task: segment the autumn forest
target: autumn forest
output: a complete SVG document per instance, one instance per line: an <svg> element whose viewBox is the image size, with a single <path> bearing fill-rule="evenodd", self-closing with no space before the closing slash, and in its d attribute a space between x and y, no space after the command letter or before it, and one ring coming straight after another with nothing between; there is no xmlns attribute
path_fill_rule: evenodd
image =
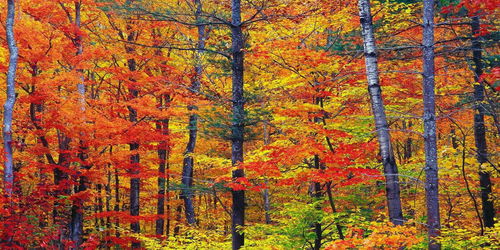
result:
<svg viewBox="0 0 500 250"><path fill-rule="evenodd" d="M500 249L499 200L500 92L499 2L495 0L82 0L7 0L0 2L0 96L2 123L2 160L0 174L0 249L426 249Z"/></svg>

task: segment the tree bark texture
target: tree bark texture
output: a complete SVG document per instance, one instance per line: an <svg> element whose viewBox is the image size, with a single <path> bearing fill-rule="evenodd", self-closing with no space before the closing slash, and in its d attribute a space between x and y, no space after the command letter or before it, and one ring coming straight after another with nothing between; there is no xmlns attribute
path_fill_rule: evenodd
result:
<svg viewBox="0 0 500 250"><path fill-rule="evenodd" d="M364 42L364 49L366 72L368 83L368 90L371 100L372 114L373 112L378 137L379 147L383 165L386 185L386 193L389 216L391 222L396 225L400 225L404 222L401 203L398 171L391 143L391 139L383 102L381 92L381 87L379 83L379 77L377 57L377 52L374 34L369 0L359 0L358 2L360 21L362 28L362 34Z"/></svg>
<svg viewBox="0 0 500 250"><path fill-rule="evenodd" d="M129 142L129 148L132 154L130 157L131 169L130 173L134 176L130 180L130 191L129 195L130 203L130 216L139 216L140 210L140 179L138 176L140 173L140 169L139 165L140 161L140 156L137 151L139 148L139 142ZM138 121L137 116L137 111L132 107L128 105L129 115L129 121L134 123ZM127 60L128 69L132 72L137 70L137 66L136 61L133 57ZM131 231L134 233L140 233L140 225L139 221L135 221L130 224ZM130 86L129 90L131 98L137 98L139 93L136 86ZM135 31L133 31L128 34L127 39L128 42L135 42L137 35ZM131 45L127 45L126 50L128 54L132 55L135 53L135 49ZM132 242L132 248L140 248L140 242ZM129 30L132 28L128 25L127 30ZM134 82L135 78L130 80Z"/></svg>
<svg viewBox="0 0 500 250"><path fill-rule="evenodd" d="M475 143L477 151L477 159L479 163L479 171L482 207L482 217L485 227L493 227L494 223L495 211L493 202L490 198L492 193L492 184L489 172L483 170L482 165L488 161L488 157L484 116L485 112L484 101L485 98L484 93L484 82L482 81L483 67L482 49L481 40L482 38L478 35L480 31L480 21L479 16L473 16L471 25L472 31L473 61L474 65L474 78L475 82L474 87L475 115L474 113L474 127Z"/></svg>
<svg viewBox="0 0 500 250"><path fill-rule="evenodd" d="M188 224L195 224L196 220L193 202L193 195L192 188L193 182L194 160L192 156L195 149L197 137L198 116L195 113L189 116L189 139L185 149L182 174L182 181L181 179L182 189L181 196L184 202L185 208L185 214ZM205 30L205 25L201 25L202 4L200 0L194 0L196 7L195 17L198 24L197 28L198 34L197 50L195 53L195 64L194 68L195 74L191 86L193 93L197 93L200 89L201 85L201 80L203 72L202 59L202 53L205 46L205 41L206 37ZM188 110L192 111L198 108L194 105L189 105Z"/></svg>
<svg viewBox="0 0 500 250"><path fill-rule="evenodd" d="M6 35L9 52L9 64L7 73L6 100L4 104L3 121L3 139L5 159L4 166L4 189L5 193L8 197L12 196L14 184L14 171L12 142L12 124L14 107L16 99L15 88L15 82L18 58L18 49L14 34L15 12L15 0L8 0L6 27Z"/></svg>
<svg viewBox="0 0 500 250"><path fill-rule="evenodd" d="M170 148L169 141L161 141L158 148L159 165L158 172L159 176L158 179L158 192L157 209L157 213L160 217L156 221L156 235L163 235L164 231L164 226L165 222L163 217L165 213L165 201L166 183L165 178L167 173L166 172L167 156L170 152ZM157 122L157 128L161 133L163 135L169 135L169 119L162 119ZM162 95L161 98L160 105L162 108L166 108L171 98L167 95Z"/></svg>
<svg viewBox="0 0 500 250"><path fill-rule="evenodd" d="M243 49L244 45L244 38L242 30L241 13L241 0L232 0L231 8L232 8L231 32L232 40L232 102L232 127L232 165L236 167L243 162L244 127L244 118L245 120L244 105L245 102L244 97L244 53ZM244 244L244 234L239 230L244 226L245 210L245 190L232 190L232 246L233 250L241 248ZM244 170L237 168L232 171L232 176L234 180L244 177Z"/></svg>
<svg viewBox="0 0 500 250"><path fill-rule="evenodd" d="M70 229L70 238L78 248L83 242L83 206L84 200L78 199L73 201L71 210ZM82 75L81 80L77 85L77 89L79 96L80 108L83 113L85 110L85 88L83 74L83 69L76 69ZM74 24L79 30L81 26L81 1L75 1L75 15ZM76 54L77 56L83 54L83 45L82 36L78 33L73 41L77 49ZM87 179L83 176L79 176L79 184L75 188L75 193L82 192L87 189ZM80 142L79 157L82 162L85 162L86 158L87 158L85 153L86 149L84 146L84 142L81 140ZM81 168L84 169L85 165Z"/></svg>
<svg viewBox="0 0 500 250"><path fill-rule="evenodd" d="M423 121L424 125L425 171L426 179L425 183L427 212L427 222L429 242L428 249L440 249L440 244L433 239L440 235L440 220L438 186L439 181L438 176L437 149L436 140L436 126L435 103L435 83L434 79L435 75L434 50L434 12L435 0L424 0L423 11L423 96L424 108Z"/></svg>

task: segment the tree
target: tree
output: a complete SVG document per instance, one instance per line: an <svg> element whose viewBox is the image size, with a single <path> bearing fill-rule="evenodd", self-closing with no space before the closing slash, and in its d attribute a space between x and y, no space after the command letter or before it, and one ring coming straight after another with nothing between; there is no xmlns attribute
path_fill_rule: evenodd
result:
<svg viewBox="0 0 500 250"><path fill-rule="evenodd" d="M183 188L181 195L184 201L186 219L189 224L195 224L196 220L193 202L192 188L193 184L194 159L192 155L195 149L197 137L198 117L197 113L189 116L189 138L186 146L182 172L182 179L181 181ZM197 51L195 51L195 57L194 76L192 80L191 89L194 93L199 93L201 85L201 80L203 76L202 55L205 48L206 28L201 17L203 6L201 0L195 0L194 4L196 8L195 13L195 17L197 25ZM191 111L198 108L194 105L190 105L187 109Z"/></svg>
<svg viewBox="0 0 500 250"><path fill-rule="evenodd" d="M70 233L69 238L76 243L75 244L78 248L83 242L83 220L84 214L83 207L84 199L78 199L72 203L71 214L69 229L70 227ZM76 48L76 56L81 56L83 52L83 38L80 32L81 26L81 15L82 1L75 1L74 4L75 11L74 16L74 24L77 29L73 42ZM79 95L80 109L84 115L86 107L85 91L85 87L83 73L83 69L76 69L81 75L81 81L77 83L77 90ZM78 183L75 188L77 193L86 191L87 187L87 179L83 176L79 176ZM83 164L86 160L86 151L83 140L80 140L80 145L78 155ZM86 166L82 166L82 170L88 167ZM69 21L72 21L68 12ZM67 11L62 3L61 6ZM85 123L85 119L81 120Z"/></svg>
<svg viewBox="0 0 500 250"><path fill-rule="evenodd" d="M244 177L244 170L238 167L239 164L243 163L243 154L244 130L245 114L244 105L245 101L244 96L244 46L245 42L242 30L241 11L241 0L232 0L231 5L232 14L231 25L231 34L232 44L231 48L232 58L231 66L232 72L232 119L231 132L232 150L231 156L232 164L235 169L232 172L232 177L236 179ZM244 234L241 230L245 223L245 190L232 190L232 249L240 249L244 244Z"/></svg>
<svg viewBox="0 0 500 250"><path fill-rule="evenodd" d="M435 238L439 236L440 224L440 218L438 188L439 181L438 174L438 170L436 136L435 94L434 90L435 86L434 41L434 0L424 0L423 13L423 39L422 43L423 57L423 93L424 111L423 116L424 128L425 162L425 169L426 179L425 184L427 208L427 222L429 242L429 249L440 249L440 245Z"/></svg>
<svg viewBox="0 0 500 250"><path fill-rule="evenodd" d="M490 174L486 171L482 165L488 162L488 158L487 145L485 131L485 122L484 115L486 110L484 106L484 81L482 77L483 73L483 62L480 29L480 17L477 15L472 17L472 21L471 25L472 31L472 44L474 68L474 98L476 111L474 115L474 127L475 143L477 150L477 160L479 163L479 170L481 194L482 208L484 225L490 228L494 226L495 209L491 197L492 191Z"/></svg>
<svg viewBox="0 0 500 250"><path fill-rule="evenodd" d="M15 4L14 0L8 0L6 27L6 34L9 51L9 65L7 75L7 80L6 84L7 88L7 98L4 104L3 123L3 140L5 157L4 168L4 190L7 197L12 196L14 185L14 170L13 147L14 142L12 138L12 123L14 111L14 107L16 98L15 88L16 74L18 58L18 50L16 40L14 34L15 12Z"/></svg>
<svg viewBox="0 0 500 250"><path fill-rule="evenodd" d="M478 177L478 156L487 156L480 166L493 183L498 178L498 155L494 153L498 124L498 51L494 0L437 1L435 15L426 14L424 25L435 19L433 40L428 32L432 25L425 25L425 41L422 47L422 1L395 1L295 0L237 1L200 0L100 1L53 0L16 1L15 36L19 54L11 131L14 181L10 195L0 195L0 248L97 248L212 249L241 248L270 249L425 248L430 242L431 248L498 248L495 227L484 227L479 195L488 191L487 202L497 203L498 185L489 185L491 192L471 183ZM0 28L0 78L8 80L9 43L6 29ZM484 129L484 153L480 154L475 139ZM388 196L390 183L400 190L398 199ZM0 19L6 20L9 1L3 1ZM474 95L473 80L485 88ZM404 216L390 208L398 201ZM391 165L394 176L383 171L382 165ZM423 94L421 66L426 65ZM435 172L439 158L439 184ZM476 119L484 107L482 121ZM471 26L477 13L479 23ZM425 223L428 218L440 224ZM424 169L428 176L425 190ZM9 99L1 95L0 103Z"/></svg>
<svg viewBox="0 0 500 250"><path fill-rule="evenodd" d="M360 21L362 27L362 31L364 43L364 51L368 85L368 90L370 95L372 110L375 121L379 144L379 148L382 160L386 182L386 193L390 221L396 225L400 225L404 223L401 205L399 181L398 170L394 156L389 130L389 126L386 118L384 106L381 94L381 88L379 82L377 59L377 54L370 8L370 2L367 0L358 0Z"/></svg>

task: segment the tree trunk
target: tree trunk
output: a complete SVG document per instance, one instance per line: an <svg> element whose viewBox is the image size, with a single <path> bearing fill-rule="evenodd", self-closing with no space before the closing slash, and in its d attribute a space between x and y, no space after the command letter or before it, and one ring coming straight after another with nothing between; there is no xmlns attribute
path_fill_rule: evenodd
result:
<svg viewBox="0 0 500 250"><path fill-rule="evenodd" d="M263 199L264 205L265 219L265 223L267 224L271 224L271 222L272 222L270 213L271 207L270 197L269 192L269 187L268 189L269 182L267 178L268 177L265 177L265 181L266 189L263 190ZM266 120L265 119L263 127L264 145L269 145L270 143L270 136L268 124L269 122L270 121Z"/></svg>
<svg viewBox="0 0 500 250"><path fill-rule="evenodd" d="M54 175L54 182L55 186L54 196L58 198L54 203L53 215L54 223L61 227L61 237L69 237L68 232L66 231L68 223L67 224L67 219L68 215L66 210L62 214L59 210L60 207L64 207L64 202L59 201L60 196L69 196L71 192L71 189L67 187L67 183L68 177L67 170L70 164L70 159L71 155L68 153L70 146L71 139L63 133L58 130L57 132L58 138L58 148L60 153L58 158L57 165L54 169L53 173Z"/></svg>
<svg viewBox="0 0 500 250"><path fill-rule="evenodd" d="M139 216L140 208L140 179L138 176L140 173L140 166L139 168L140 158L139 154L137 151L139 148L139 142L129 142L129 149L132 154L130 157L131 169L130 174L133 176L130 180L130 191L129 195L130 203L130 215L135 216L134 221L130 223L130 228L133 233L140 233L140 224L137 220L137 216ZM132 107L128 105L129 115L129 121L133 123L137 122L137 111ZM131 58L127 60L128 69L132 72L136 70L137 67L135 58ZM128 88L132 99L138 97L138 91L136 86L132 86ZM137 34L134 30L128 34L127 39L128 42L135 42ZM129 55L134 55L135 49L130 45L126 45L126 50ZM132 248L140 248L141 243L135 240L132 244ZM127 30L131 30L130 24L127 24ZM135 81L135 79L131 79L131 81Z"/></svg>
<svg viewBox="0 0 500 250"><path fill-rule="evenodd" d="M314 223L314 231L316 235L313 250L317 250L321 249L322 241L322 231L323 233L321 222L320 223L319 221ZM316 202L320 201L322 197L321 183L317 182L313 182L313 190L312 195L315 199ZM314 168L318 169L323 169L321 166L320 160L318 155L314 155ZM318 205L316 208L317 210L321 210L322 208Z"/></svg>
<svg viewBox="0 0 500 250"><path fill-rule="evenodd" d="M6 27L6 35L9 51L9 63L7 75L7 83L6 100L4 104L3 131L3 139L5 159L4 166L4 189L5 193L8 197L12 196L14 184L14 172L12 142L12 126L13 114L16 96L15 91L15 82L18 57L18 50L14 34L15 12L15 0L8 0Z"/></svg>
<svg viewBox="0 0 500 250"><path fill-rule="evenodd" d="M196 220L193 202L192 186L193 182L194 160L192 156L195 148L197 136L197 129L198 117L195 113L189 116L189 137L185 152L184 160L183 163L182 178L181 182L182 186L181 198L184 200L186 220L187 220L188 224L195 224ZM198 24L203 21L200 16L202 11L202 5L200 0L194 0L195 4L197 8L195 14L197 23L198 35L197 51L195 53L195 75L191 87L193 92L195 93L199 91L201 86L201 81L203 70L201 59L202 51L205 47L205 41L206 37L205 32L205 25ZM189 105L188 110L195 110L198 108L194 105Z"/></svg>
<svg viewBox="0 0 500 250"><path fill-rule="evenodd" d="M75 247L78 249L83 242L82 236L83 232L83 199L78 199L73 202L71 209L70 230L70 238L74 243ZM86 182L85 178L79 178L79 184L75 188L75 193L82 192L86 190Z"/></svg>
<svg viewBox="0 0 500 250"><path fill-rule="evenodd" d="M409 159L412 157L412 139L413 138L409 137L405 140L404 153L404 159L408 160ZM412 122L410 121L408 121L408 126L406 127L403 127L403 129L408 129L408 130L412 128ZM402 123L405 125L406 126L406 123Z"/></svg>
<svg viewBox="0 0 500 250"><path fill-rule="evenodd" d="M423 92L424 112L423 117L424 127L425 169L426 179L425 184L427 208L427 222L429 241L428 249L440 249L440 244L434 239L439 236L440 224L439 202L438 191L438 171L437 156L436 133L435 98L434 85L435 87L434 77L435 73L434 56L434 8L435 0L424 0L423 13Z"/></svg>
<svg viewBox="0 0 500 250"><path fill-rule="evenodd" d="M115 194L115 200L114 209L112 209L116 212L119 212L120 210L120 184L119 179L118 168L119 167L115 166L114 175L114 180L115 184L114 188ZM115 220L115 228L120 228L120 223L119 218L116 217ZM118 230L115 231L115 236L118 237L120 237L120 231ZM111 149L110 151L110 155L112 153Z"/></svg>
<svg viewBox="0 0 500 250"><path fill-rule="evenodd" d="M166 174L168 174L165 170L167 155L169 151L169 141L161 141L158 147L158 156L160 161L158 171L159 176L158 179L158 190L157 211L157 215L160 216L156 221L156 235L163 235L164 231L164 226L165 202L165 178ZM169 135L169 119L161 119L157 124L157 128L161 133L163 135ZM167 108L170 98L168 95L161 95L160 100L160 107Z"/></svg>
<svg viewBox="0 0 500 250"><path fill-rule="evenodd" d="M379 144L379 148L382 158L386 183L386 194L390 221L396 225L400 225L404 223L402 212L399 181L398 170L394 156L389 130L384 108L379 81L377 58L377 54L370 9L370 5L369 0L359 0L358 2L360 19L364 44L365 61L368 84L368 91L370 95L372 110L374 117Z"/></svg>
<svg viewBox="0 0 500 250"><path fill-rule="evenodd" d="M106 212L110 212L111 210L111 198L112 200L111 193L111 164L107 164L106 172L107 176L107 179L105 187L106 198L105 202ZM106 227L107 231L106 236L110 236L109 233L109 231L111 227L111 222L109 214L106 218Z"/></svg>
<svg viewBox="0 0 500 250"><path fill-rule="evenodd" d="M232 165L236 167L243 162L244 125L245 114L244 113L244 61L244 40L241 22L241 0L233 0L231 5L232 11L231 33L232 35L232 92L232 110L233 114L232 121ZM239 230L244 226L245 208L245 190L232 190L232 246L233 250L241 248L244 244L244 234ZM233 180L244 177L244 169L236 168L232 173Z"/></svg>
<svg viewBox="0 0 500 250"><path fill-rule="evenodd" d="M166 176L166 215L167 219L166 224L166 231L167 239L170 235L171 221L171 207L170 202L171 198L170 193L170 176L168 173ZM167 151L166 160L166 172L169 173L170 171L170 165L169 161L170 155L170 151Z"/></svg>
<svg viewBox="0 0 500 250"><path fill-rule="evenodd" d="M70 230L70 238L75 244L78 248L83 242L82 236L83 232L83 205L84 201L80 199L74 200L71 209ZM77 68L77 71L82 75L81 80L77 85L77 91L78 91L81 110L83 113L85 110L85 88L83 76L83 70ZM75 15L74 24L79 30L81 26L81 1L75 1ZM73 41L77 49L76 56L83 54L83 48L82 37L79 32ZM87 179L83 176L79 176L79 184L75 188L75 193L84 192L87 188ZM84 163L87 157L85 151L87 150L82 140L80 140L79 158ZM89 167L87 166L81 166L82 170ZM82 135L82 137L86 135Z"/></svg>
<svg viewBox="0 0 500 250"><path fill-rule="evenodd" d="M326 185L326 192L328 196L329 203L333 213L337 213L337 211L333 198L331 185L332 183L330 180ZM345 238L343 234L342 227L339 223L336 223L335 225L340 239L344 240L344 238Z"/></svg>
<svg viewBox="0 0 500 250"><path fill-rule="evenodd" d="M477 159L479 163L479 170L481 194L483 219L485 227L493 227L494 225L495 210L492 200L491 202L492 185L490 177L490 173L484 170L482 165L488 161L487 144L486 140L484 116L485 112L484 103L484 84L482 80L483 68L481 38L479 35L480 29L480 21L479 16L474 16L472 19L472 41L473 51L474 73L474 78L475 82L474 89L475 112L474 117L474 127L475 143L477 150Z"/></svg>

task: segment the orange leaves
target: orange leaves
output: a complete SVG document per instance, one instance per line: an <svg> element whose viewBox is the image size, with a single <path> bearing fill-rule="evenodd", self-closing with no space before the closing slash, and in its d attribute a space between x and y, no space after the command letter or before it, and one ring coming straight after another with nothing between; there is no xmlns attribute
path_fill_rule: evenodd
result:
<svg viewBox="0 0 500 250"><path fill-rule="evenodd" d="M75 24L71 23L72 24L68 24L60 26L59 29L60 30L69 38L73 40L78 39L76 38L82 37L82 38L86 37L86 33L77 26Z"/></svg>
<svg viewBox="0 0 500 250"><path fill-rule="evenodd" d="M334 186L338 187L349 186L358 184L363 183L367 183L374 180L380 180L382 177L380 171L375 169L353 168L340 168L330 167L324 170L313 169L300 173L293 182L285 179L284 181L279 184L284 185L294 185L294 183L314 182L323 183L329 182L333 182Z"/></svg>
<svg viewBox="0 0 500 250"><path fill-rule="evenodd" d="M255 175L255 177L263 176L270 177L277 177L281 176L281 174L278 167L278 160L274 159L272 159L268 161L255 161L247 163L242 164L243 168L249 171L251 171L251 176Z"/></svg>
<svg viewBox="0 0 500 250"><path fill-rule="evenodd" d="M304 0L243 2L243 19L255 17L268 20L245 24L245 108L249 118L245 122L245 161L235 167L245 170L245 177L231 178L231 116L231 63L222 55L230 52L230 28L225 25L206 25L205 51L195 51L198 32L192 1L136 1L140 6L125 8L124 1L82 0L82 27L78 29L68 16L74 16L74 0L49 1L20 1L20 18L15 21L20 50L15 129L15 159L21 170L15 177L21 180L19 196L15 198L16 208L10 211L0 206L1 215L24 215L0 224L0 230L13 229L31 236L17 235L28 248L39 246L50 248L66 224L53 221L52 209L69 218L69 206L83 203L87 249L117 244L125 248L134 240L152 239L164 248L174 248L177 241L194 248L224 249L228 234L229 217L223 211L229 212L231 190L247 190L247 217L251 222L245 230L264 220L262 190L269 190L272 224L265 225L275 233L261 235L263 242L267 236L277 249L293 240L311 240L310 225L320 221L325 235L330 235L336 222L345 230L346 240L330 242L325 236L323 245L331 249L356 248L409 248L417 242L419 232L410 227L393 228L384 224L362 225L359 219L376 220L385 216L383 179L365 82L356 4L352 1L326 1ZM421 89L419 42L421 35L416 23L420 6L399 1L379 1L374 3L379 49L380 78L397 160L402 169L402 195L405 209L418 219L424 206L407 201L419 201L420 187L407 181L416 179L423 155L423 140L418 137ZM473 120L468 104L473 76L463 58L469 57L470 50L457 49L469 45L469 26L456 26L456 33L436 27L436 79L439 113L439 144L448 144L452 128L458 137L459 128L449 126L445 120L454 119L461 128L468 128ZM464 222L474 226L471 206L464 201L463 180L456 177L456 163L442 159L442 167L447 199L442 208L453 221L459 215L467 218ZM192 228L185 228L181 179L185 159L193 161L193 201L199 224ZM216 22L218 18L229 18L230 1L204 1L202 22ZM130 216L130 178L140 178L140 216ZM485 21L492 10L492 1L464 0L458 7L478 12ZM336 209L329 207L326 195L311 204L310 182L319 183L321 191L331 186ZM288 201L307 205L314 214L299 208L295 211L302 221L290 221L290 214L280 206ZM500 91L497 81L500 69L485 67L481 81ZM155 221L161 218L169 221L169 240L154 235ZM197 128L197 140L194 152L186 152L191 128ZM128 233L129 222L140 222L142 232L131 237ZM68 191L79 185L79 176L88 180L87 192ZM157 216L158 200L163 196L166 213ZM256 239L247 232L249 245L264 249ZM457 152L445 148L440 154L443 158L454 157ZM83 53L76 56L77 37L82 37ZM54 173L69 176L54 185ZM287 230L286 224L303 224L300 230ZM491 132L491 117L486 115L485 129ZM479 36L496 29L483 25ZM84 99L77 90L77 84L85 85ZM442 56L450 48L459 55L459 61L451 54ZM485 55L496 52L484 42ZM140 156L140 163L130 163L135 154ZM473 146L472 131L465 140ZM165 178L165 194L158 192ZM195 114L198 118L196 126L189 116ZM133 36L135 44L126 42L128 35ZM131 150L130 143L140 144L137 150ZM183 22L165 21L170 16ZM67 145L63 144L65 136L72 139ZM0 70L6 71L4 59L0 66ZM166 168L165 173L158 171L160 165ZM157 48L158 44L176 48ZM156 15L140 11L142 7ZM119 232L122 237L109 237Z"/></svg>
<svg viewBox="0 0 500 250"><path fill-rule="evenodd" d="M424 240L423 237L420 237L417 232L416 227L412 226L397 226L387 223L378 223L374 222L367 226L366 231L357 227L349 227L347 233L345 240L336 240L325 248L329 250L338 249L350 249L354 248L359 249L374 249L378 248L391 249L412 247L418 244Z"/></svg>

